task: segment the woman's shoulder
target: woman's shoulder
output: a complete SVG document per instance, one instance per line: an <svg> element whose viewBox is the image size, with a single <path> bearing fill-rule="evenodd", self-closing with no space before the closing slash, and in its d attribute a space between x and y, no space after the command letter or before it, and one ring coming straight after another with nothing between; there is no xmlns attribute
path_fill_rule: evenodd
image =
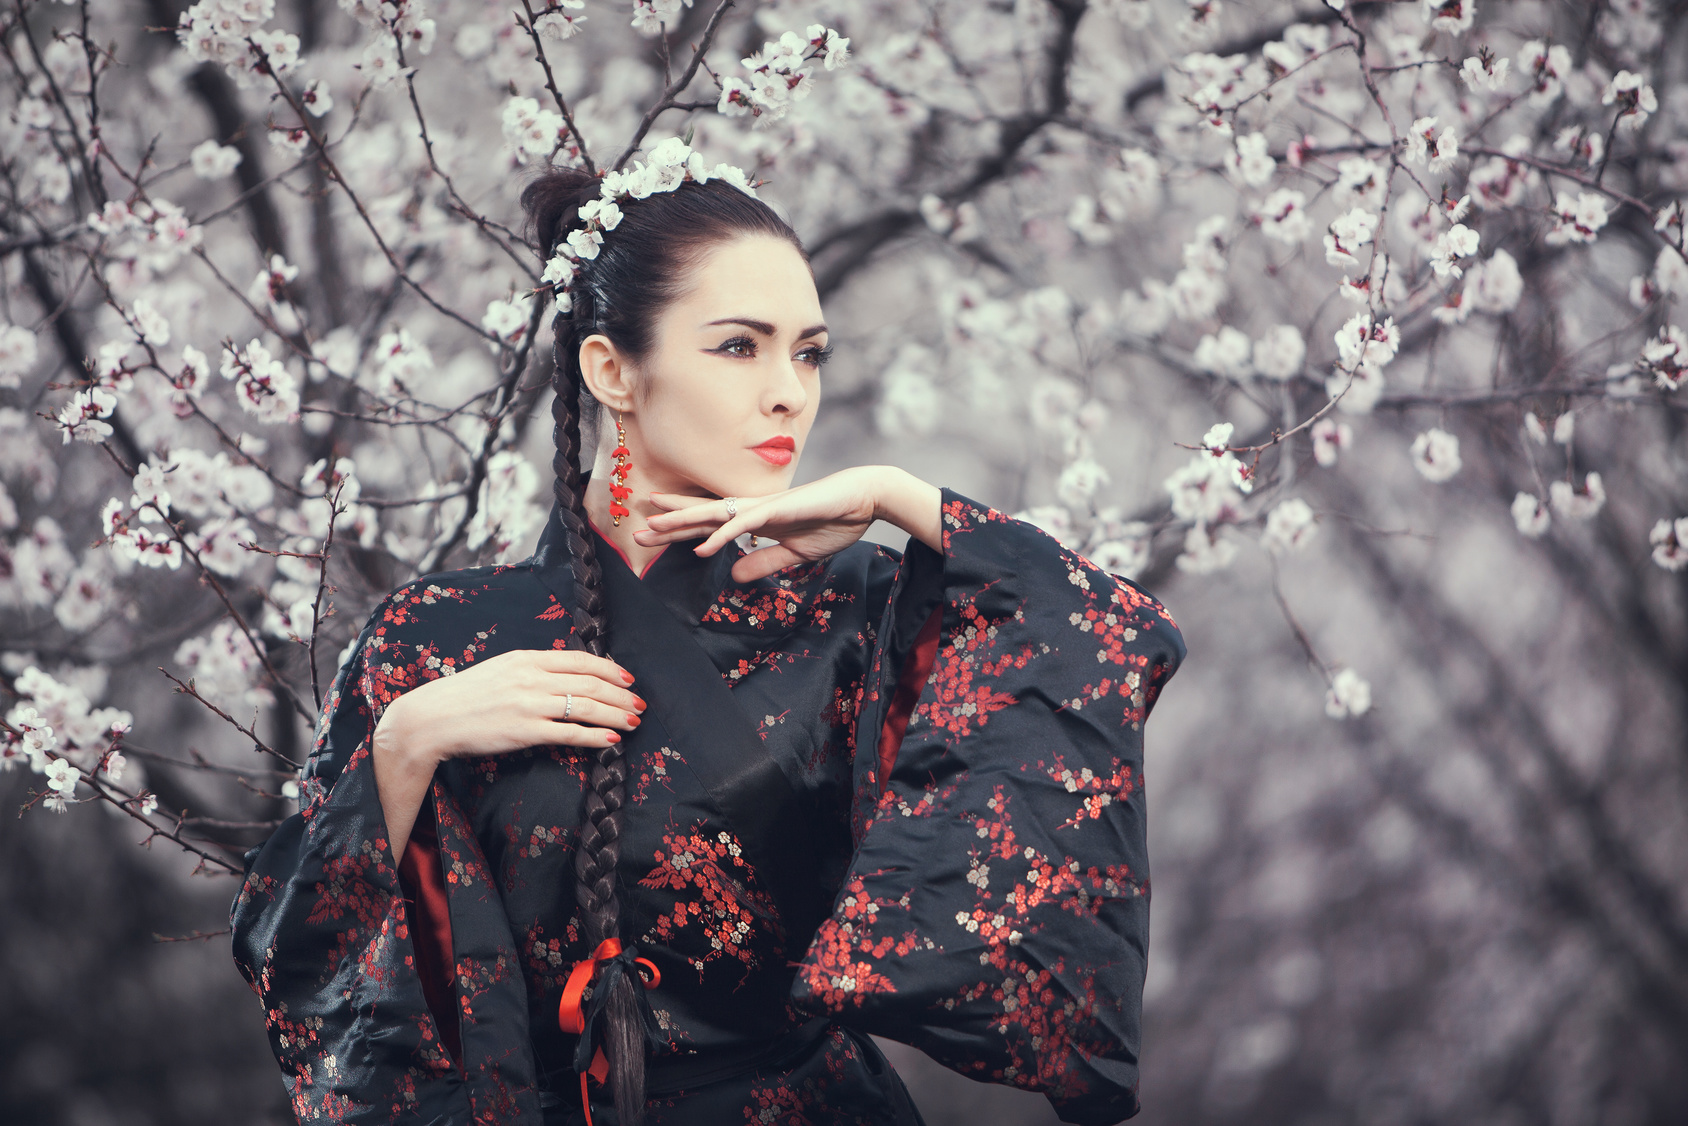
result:
<svg viewBox="0 0 1688 1126"><path fill-rule="evenodd" d="M534 601L556 601L538 580L531 559L517 563L476 567L429 573L393 588L374 608L364 630L374 642L413 641L424 634L444 640L459 633L484 631L489 617L505 617L508 611Z"/></svg>

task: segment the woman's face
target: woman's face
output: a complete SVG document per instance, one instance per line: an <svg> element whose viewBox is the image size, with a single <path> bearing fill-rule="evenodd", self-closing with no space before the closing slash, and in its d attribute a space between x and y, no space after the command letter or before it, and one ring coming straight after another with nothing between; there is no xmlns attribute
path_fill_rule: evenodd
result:
<svg viewBox="0 0 1688 1126"><path fill-rule="evenodd" d="M759 496L789 488L820 401L820 370L828 338L813 278L797 250L785 240L763 235L745 235L709 249L695 268L688 290L659 314L650 354L634 367L603 335L582 342L582 373L598 400L622 410L630 454L633 511L649 511L648 491L721 496ZM601 434L614 438L613 417ZM614 442L600 442L601 452Z"/></svg>

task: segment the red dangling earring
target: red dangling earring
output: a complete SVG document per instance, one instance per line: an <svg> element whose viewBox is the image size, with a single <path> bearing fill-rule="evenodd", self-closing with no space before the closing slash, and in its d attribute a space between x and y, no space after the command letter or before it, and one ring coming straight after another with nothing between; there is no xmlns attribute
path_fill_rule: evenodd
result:
<svg viewBox="0 0 1688 1126"><path fill-rule="evenodd" d="M630 452L627 446L620 413L616 413L617 444L612 453L615 462L609 487L612 498L609 508L613 524L618 527L621 517L631 515L624 502L631 496L632 489L625 483L630 464Z"/></svg>

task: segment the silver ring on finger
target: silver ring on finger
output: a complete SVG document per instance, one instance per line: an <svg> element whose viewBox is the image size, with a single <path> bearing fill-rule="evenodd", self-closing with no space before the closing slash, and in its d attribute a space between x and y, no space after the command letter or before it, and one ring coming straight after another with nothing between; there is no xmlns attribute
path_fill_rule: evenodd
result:
<svg viewBox="0 0 1688 1126"><path fill-rule="evenodd" d="M565 694L565 707L562 718L565 722L569 719L572 709L572 694Z"/></svg>
<svg viewBox="0 0 1688 1126"><path fill-rule="evenodd" d="M724 501L729 518L737 516L737 497L724 497Z"/></svg>

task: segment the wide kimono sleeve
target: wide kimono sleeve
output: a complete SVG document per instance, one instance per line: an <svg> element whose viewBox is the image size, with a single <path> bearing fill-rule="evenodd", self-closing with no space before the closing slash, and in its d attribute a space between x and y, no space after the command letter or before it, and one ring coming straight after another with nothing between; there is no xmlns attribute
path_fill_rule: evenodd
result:
<svg viewBox="0 0 1688 1126"><path fill-rule="evenodd" d="M799 1007L917 1047L958 1073L1044 1092L1064 1122L1109 1124L1136 1114L1140 1017L1148 938L1148 872L1143 777L1143 726L1159 694L1186 654L1183 638L1163 605L1130 581L1101 570L1039 529L944 489L942 554L911 539L878 632L856 731L857 848L842 891L801 964L793 992Z"/></svg>
<svg viewBox="0 0 1688 1126"><path fill-rule="evenodd" d="M431 596L421 585L396 592L372 616L330 689L303 779L303 809L285 820L266 843L247 854L247 875L231 911L235 961L263 1003L268 1031L296 1117L303 1123L538 1124L523 986L499 898L468 821L438 779L421 809L402 873L394 863L373 770L370 738L383 708L396 696L439 673L433 640L415 635L415 610ZM417 899L433 891L433 917ZM440 890L447 880L451 891L449 908ZM448 934L443 953L434 935Z"/></svg>

